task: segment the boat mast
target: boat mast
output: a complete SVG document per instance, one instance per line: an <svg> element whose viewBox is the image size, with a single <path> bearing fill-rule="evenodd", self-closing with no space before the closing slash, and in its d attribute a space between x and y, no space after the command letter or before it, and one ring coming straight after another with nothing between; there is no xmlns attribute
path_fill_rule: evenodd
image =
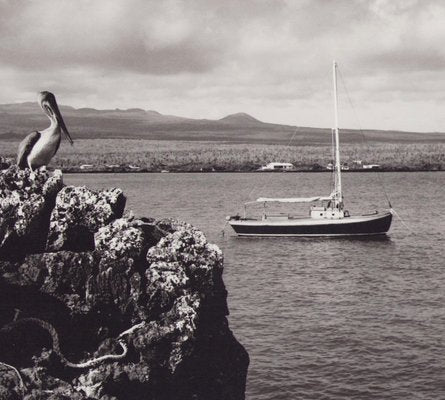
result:
<svg viewBox="0 0 445 400"><path fill-rule="evenodd" d="M334 191L336 204L340 204L341 209L343 201L342 195L341 172L339 141L338 116L338 108L337 85L337 63L333 60L333 74L334 96L334 126L335 148L335 174Z"/></svg>

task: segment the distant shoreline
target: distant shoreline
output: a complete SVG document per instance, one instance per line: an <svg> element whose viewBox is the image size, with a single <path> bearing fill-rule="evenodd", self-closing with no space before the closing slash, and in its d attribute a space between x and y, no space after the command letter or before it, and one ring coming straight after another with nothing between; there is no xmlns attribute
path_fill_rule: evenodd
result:
<svg viewBox="0 0 445 400"><path fill-rule="evenodd" d="M144 170L137 171L119 170L114 171L108 170L63 170L63 173L68 174L141 174L151 174L174 173L186 173L197 174L201 173L205 174L210 173L250 173L267 174L312 173L333 173L329 170L314 170L300 169L302 170L286 171L275 171L235 170L201 171L175 170L165 172ZM445 172L445 170L439 169L410 169L395 169L361 170L350 170L342 171L342 173L373 173L416 172Z"/></svg>
<svg viewBox="0 0 445 400"><path fill-rule="evenodd" d="M293 164L296 172L329 172L328 166L332 165L331 146L295 146L221 143L213 142L152 141L112 140L76 140L74 147L64 144L51 162L50 167L73 173L153 173L165 171L182 173L189 172L255 172L260 168L273 162ZM379 172L445 171L445 143L433 144L373 144L372 146L342 145L342 166L348 166L350 170L341 170L345 172ZM3 142L0 154L1 156L15 160L18 143ZM372 166L380 167L377 169L368 169Z"/></svg>

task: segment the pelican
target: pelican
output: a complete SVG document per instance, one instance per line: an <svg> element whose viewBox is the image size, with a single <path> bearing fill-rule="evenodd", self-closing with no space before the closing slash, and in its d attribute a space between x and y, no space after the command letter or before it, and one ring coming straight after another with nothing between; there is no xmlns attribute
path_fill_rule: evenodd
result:
<svg viewBox="0 0 445 400"><path fill-rule="evenodd" d="M60 112L54 95L46 90L38 94L38 102L44 113L47 115L51 122L50 126L41 132L37 131L28 134L25 138L19 145L17 160L19 168L24 169L28 167L33 170L48 164L57 151L59 147L61 139L61 133L63 132L70 143L73 145L73 141L70 136Z"/></svg>

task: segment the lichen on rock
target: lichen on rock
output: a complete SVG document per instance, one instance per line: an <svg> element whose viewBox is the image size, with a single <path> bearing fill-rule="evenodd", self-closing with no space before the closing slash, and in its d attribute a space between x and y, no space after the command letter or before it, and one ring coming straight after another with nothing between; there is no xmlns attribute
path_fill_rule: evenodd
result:
<svg viewBox="0 0 445 400"><path fill-rule="evenodd" d="M96 250L100 251L103 258L112 259L116 260L124 257L128 257L134 259L139 259L145 246L145 238L142 230L134 227L128 218L120 218L101 228L94 235L95 246Z"/></svg>
<svg viewBox="0 0 445 400"><path fill-rule="evenodd" d="M131 214L124 214L125 197L120 189L93 191L84 187L63 186L61 174L52 175L45 171L36 171L34 178L25 170L6 165L0 176L0 361L14 366L22 377L26 390L20 387L13 371L0 372L0 397L6 399L96 399L101 400L178 399L243 399L249 356L232 334L228 326L227 294L222 278L224 257L218 247L207 242L204 234L189 224L168 219L157 221L150 218L136 218ZM38 247L26 243L37 235Z"/></svg>
<svg viewBox="0 0 445 400"><path fill-rule="evenodd" d="M63 185L62 174L56 173L50 178L48 172L44 169L31 173L29 169L21 170L15 165L11 165L0 172L0 257L21 259L26 253L42 251L45 245L44 240L47 231L46 224L56 195Z"/></svg>
<svg viewBox="0 0 445 400"><path fill-rule="evenodd" d="M125 197L121 189L113 189L97 192L84 187L66 186L58 193L55 206L52 212L47 243L47 251L72 250L76 251L83 248L94 249L94 233L115 219L122 216L125 205Z"/></svg>

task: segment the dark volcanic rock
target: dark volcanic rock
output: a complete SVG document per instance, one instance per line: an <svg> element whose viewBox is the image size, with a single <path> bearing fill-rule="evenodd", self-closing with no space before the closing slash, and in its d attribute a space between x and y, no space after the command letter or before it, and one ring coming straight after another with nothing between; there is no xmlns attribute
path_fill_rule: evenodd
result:
<svg viewBox="0 0 445 400"><path fill-rule="evenodd" d="M61 177L51 177L45 172L38 172L32 180L27 173L9 166L0 179L2 252L0 256L0 399L99 399L104 400L179 399L243 399L249 355L232 335L227 322L227 295L222 278L223 258L218 246L208 243L202 232L188 224L171 220L138 219L130 215L122 217L125 198L119 189L97 192L81 187L61 187ZM24 246L19 256L11 252L31 238L31 232L40 233L39 247ZM24 183L15 182L23 173ZM46 241L51 252L44 252Z"/></svg>
<svg viewBox="0 0 445 400"><path fill-rule="evenodd" d="M30 169L20 170L15 164L0 172L0 258L21 259L26 253L44 251L49 217L54 204L55 196L63 185L61 174L54 174L51 178L46 170L37 171L31 175Z"/></svg>
<svg viewBox="0 0 445 400"><path fill-rule="evenodd" d="M62 189L58 194L56 200L56 204L51 216L50 226L47 243L47 251L70 250L78 251L94 249L94 234L100 228L106 225L115 219L121 217L123 213L126 201L125 197L120 189L113 189L96 192L84 187L79 187L69 186Z"/></svg>

